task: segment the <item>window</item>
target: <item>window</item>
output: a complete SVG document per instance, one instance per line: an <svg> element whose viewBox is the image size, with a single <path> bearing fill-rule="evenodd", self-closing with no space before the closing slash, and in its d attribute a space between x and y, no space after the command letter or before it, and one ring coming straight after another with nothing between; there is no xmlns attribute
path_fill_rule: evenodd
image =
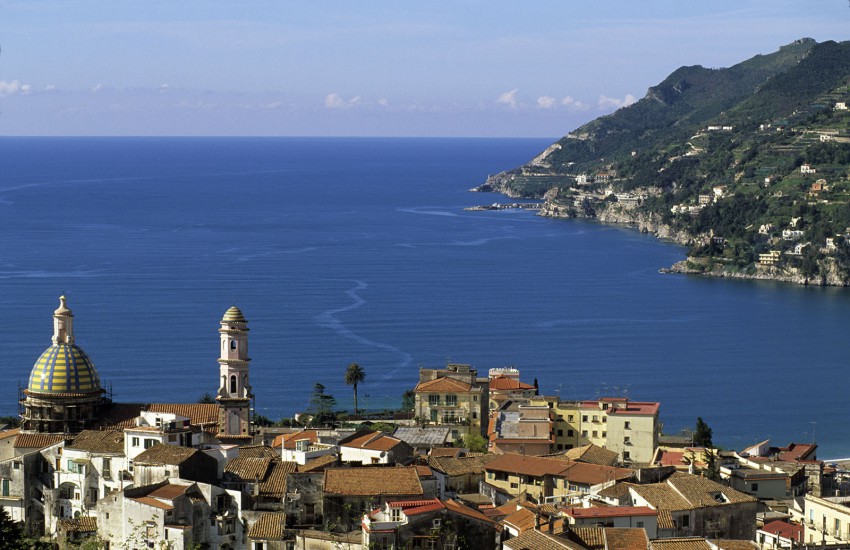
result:
<svg viewBox="0 0 850 550"><path fill-rule="evenodd" d="M147 449L153 446L156 442L156 440L148 438L145 438L144 443L144 448Z"/></svg>
<svg viewBox="0 0 850 550"><path fill-rule="evenodd" d="M636 523L636 527L639 528L644 528L644 522L642 521L637 521Z"/></svg>
<svg viewBox="0 0 850 550"><path fill-rule="evenodd" d="M132 437L132 446L134 447L138 447L140 443L139 438L140 437Z"/></svg>
<svg viewBox="0 0 850 550"><path fill-rule="evenodd" d="M689 515L686 515L682 516L682 523L681 521L682 527L689 527L690 523L690 519Z"/></svg>
<svg viewBox="0 0 850 550"><path fill-rule="evenodd" d="M439 405L440 399L439 400L440 395L429 395L429 405L434 406Z"/></svg>
<svg viewBox="0 0 850 550"><path fill-rule="evenodd" d="M607 432L605 431L602 432L602 437L605 438L607 437Z"/></svg>
<svg viewBox="0 0 850 550"><path fill-rule="evenodd" d="M230 344L230 349L232 350L236 350L237 348L237 344L235 340L232 340Z"/></svg>
<svg viewBox="0 0 850 550"><path fill-rule="evenodd" d="M398 508L391 508L391 521L396 522L401 521L401 510Z"/></svg>
<svg viewBox="0 0 850 550"><path fill-rule="evenodd" d="M569 422L573 422L574 420L574 415L568 415L568 420Z"/></svg>
<svg viewBox="0 0 850 550"><path fill-rule="evenodd" d="M599 422L598 417L597 415L593 415L592 420L594 423Z"/></svg>
<svg viewBox="0 0 850 550"><path fill-rule="evenodd" d="M583 415L582 417L582 421L585 422L589 421L588 420L588 416L587 415Z"/></svg>
<svg viewBox="0 0 850 550"><path fill-rule="evenodd" d="M574 437L574 430L570 429L571 430L567 430L567 436L570 437Z"/></svg>
<svg viewBox="0 0 850 550"><path fill-rule="evenodd" d="M609 404L607 403L603 403L602 406L603 410L607 410L609 406Z"/></svg>
<svg viewBox="0 0 850 550"><path fill-rule="evenodd" d="M102 471L101 476L106 479L111 479L111 458L105 456L102 460Z"/></svg>
<svg viewBox="0 0 850 550"><path fill-rule="evenodd" d="M602 416L602 421L603 423L607 423L607 416Z"/></svg>
<svg viewBox="0 0 850 550"><path fill-rule="evenodd" d="M510 485L511 489L516 489L518 488L518 484L514 482L511 482Z"/></svg>
<svg viewBox="0 0 850 550"><path fill-rule="evenodd" d="M230 380L230 393L236 393L237 391L237 378L235 375L231 375Z"/></svg>
<svg viewBox="0 0 850 550"><path fill-rule="evenodd" d="M588 432L587 430L583 430L582 433L582 437L587 438L588 436Z"/></svg>
<svg viewBox="0 0 850 550"><path fill-rule="evenodd" d="M455 395L447 395L446 398L446 405L449 406L457 406L457 396Z"/></svg>
<svg viewBox="0 0 850 550"><path fill-rule="evenodd" d="M475 411L472 412L472 417L473 419L477 419L477 412Z"/></svg>
<svg viewBox="0 0 850 550"><path fill-rule="evenodd" d="M478 396L476 395L473 396L473 401L476 402L478 401Z"/></svg>
<svg viewBox="0 0 850 550"><path fill-rule="evenodd" d="M21 466L20 462L14 462L13 464L13 468L16 470L20 470Z"/></svg>
<svg viewBox="0 0 850 550"><path fill-rule="evenodd" d="M630 430L630 422L628 421L627 420L624 424L624 429L626 430Z"/></svg>
<svg viewBox="0 0 850 550"><path fill-rule="evenodd" d="M2 488L0 489L2 492L2 496L10 496L10 480L8 479L2 479Z"/></svg>
<svg viewBox="0 0 850 550"><path fill-rule="evenodd" d="M751 491L758 491L758 483L751 483Z"/></svg>
<svg viewBox="0 0 850 550"><path fill-rule="evenodd" d="M598 432L594 430L592 433L592 437L595 438L599 437L598 436Z"/></svg>
<svg viewBox="0 0 850 550"><path fill-rule="evenodd" d="M630 455L629 451L624 451L623 454L623 459L626 460L630 460Z"/></svg>
<svg viewBox="0 0 850 550"><path fill-rule="evenodd" d="M629 445L631 444L629 436L624 436L624 443L625 445Z"/></svg>
<svg viewBox="0 0 850 550"><path fill-rule="evenodd" d="M253 550L265 550L265 543L261 542L254 542Z"/></svg>
<svg viewBox="0 0 850 550"><path fill-rule="evenodd" d="M563 435L563 431L564 430L561 429L557 430L557 435L560 437L564 436Z"/></svg>

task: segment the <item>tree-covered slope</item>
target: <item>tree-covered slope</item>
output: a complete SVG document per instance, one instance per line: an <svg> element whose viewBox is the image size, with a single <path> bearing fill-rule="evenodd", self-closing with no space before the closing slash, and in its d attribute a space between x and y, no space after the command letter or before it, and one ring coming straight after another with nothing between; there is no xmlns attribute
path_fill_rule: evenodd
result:
<svg viewBox="0 0 850 550"><path fill-rule="evenodd" d="M803 280L845 284L850 280L850 112L850 42L823 42L803 38L770 54L757 56L728 68L715 69L693 66L679 68L636 103L588 123L562 138L531 163L489 179L490 186L516 196L547 196L546 214L564 216L594 216L610 220L636 223L691 244L691 258L701 258L699 269L783 271Z"/></svg>

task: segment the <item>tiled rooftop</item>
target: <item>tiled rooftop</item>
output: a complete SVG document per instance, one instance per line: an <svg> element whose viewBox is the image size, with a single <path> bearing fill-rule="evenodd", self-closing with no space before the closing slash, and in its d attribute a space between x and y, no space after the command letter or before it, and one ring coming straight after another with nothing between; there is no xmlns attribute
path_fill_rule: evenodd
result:
<svg viewBox="0 0 850 550"><path fill-rule="evenodd" d="M193 448L164 444L155 444L138 455L134 460L135 463L144 464L156 464L179 465L187 460L200 451Z"/></svg>
<svg viewBox="0 0 850 550"><path fill-rule="evenodd" d="M436 379L424 382L420 382L414 389L415 392L434 392L449 393L468 392L472 390L472 386L469 384L453 378L445 377L441 377Z"/></svg>
<svg viewBox="0 0 850 550"><path fill-rule="evenodd" d="M68 449L72 449L90 452L91 453L103 453L120 454L124 452L124 432L117 430L85 430L75 437L73 441L65 447Z"/></svg>
<svg viewBox="0 0 850 550"><path fill-rule="evenodd" d="M285 514L280 512L265 512L260 515L256 522L249 527L248 536L251 540L275 541L283 540L286 531Z"/></svg>
<svg viewBox="0 0 850 550"><path fill-rule="evenodd" d="M326 470L323 488L326 494L345 496L364 496L387 495L414 496L424 494L416 469L412 467L358 467L356 468L338 468Z"/></svg>

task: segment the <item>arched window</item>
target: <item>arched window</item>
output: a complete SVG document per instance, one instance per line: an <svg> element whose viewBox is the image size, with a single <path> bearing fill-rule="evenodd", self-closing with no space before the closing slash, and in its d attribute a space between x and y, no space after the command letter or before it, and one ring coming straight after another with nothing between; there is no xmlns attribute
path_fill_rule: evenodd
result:
<svg viewBox="0 0 850 550"><path fill-rule="evenodd" d="M231 350L236 350L237 348L237 344L235 340L232 340L231 343Z"/></svg>
<svg viewBox="0 0 850 550"><path fill-rule="evenodd" d="M235 375L231 375L230 380L230 393L236 393L237 389L237 378Z"/></svg>

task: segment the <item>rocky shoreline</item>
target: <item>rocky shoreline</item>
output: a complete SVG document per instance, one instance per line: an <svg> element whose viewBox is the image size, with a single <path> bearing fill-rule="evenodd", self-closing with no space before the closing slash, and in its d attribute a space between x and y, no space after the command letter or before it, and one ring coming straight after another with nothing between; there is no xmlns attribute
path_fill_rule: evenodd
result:
<svg viewBox="0 0 850 550"><path fill-rule="evenodd" d="M668 274L679 274L747 280L772 281L807 286L828 286L845 287L850 286L840 275L835 262L827 262L825 275L811 280L794 268L782 269L770 266L757 265L747 270L726 265L710 258L688 257L668 267L661 267L658 272ZM539 216L553 218L571 218L592 220L603 223L627 227L645 233L653 234L656 238L684 246L690 246L709 237L693 235L685 231L677 230L666 224L662 223L656 214L643 212L634 207L622 206L611 203L598 210L594 209L592 214L574 206L566 206L550 200L545 201L540 210ZM520 198L518 194L510 192L509 188L500 184L499 178L490 176L486 183L469 190L475 192L496 192L511 198Z"/></svg>

